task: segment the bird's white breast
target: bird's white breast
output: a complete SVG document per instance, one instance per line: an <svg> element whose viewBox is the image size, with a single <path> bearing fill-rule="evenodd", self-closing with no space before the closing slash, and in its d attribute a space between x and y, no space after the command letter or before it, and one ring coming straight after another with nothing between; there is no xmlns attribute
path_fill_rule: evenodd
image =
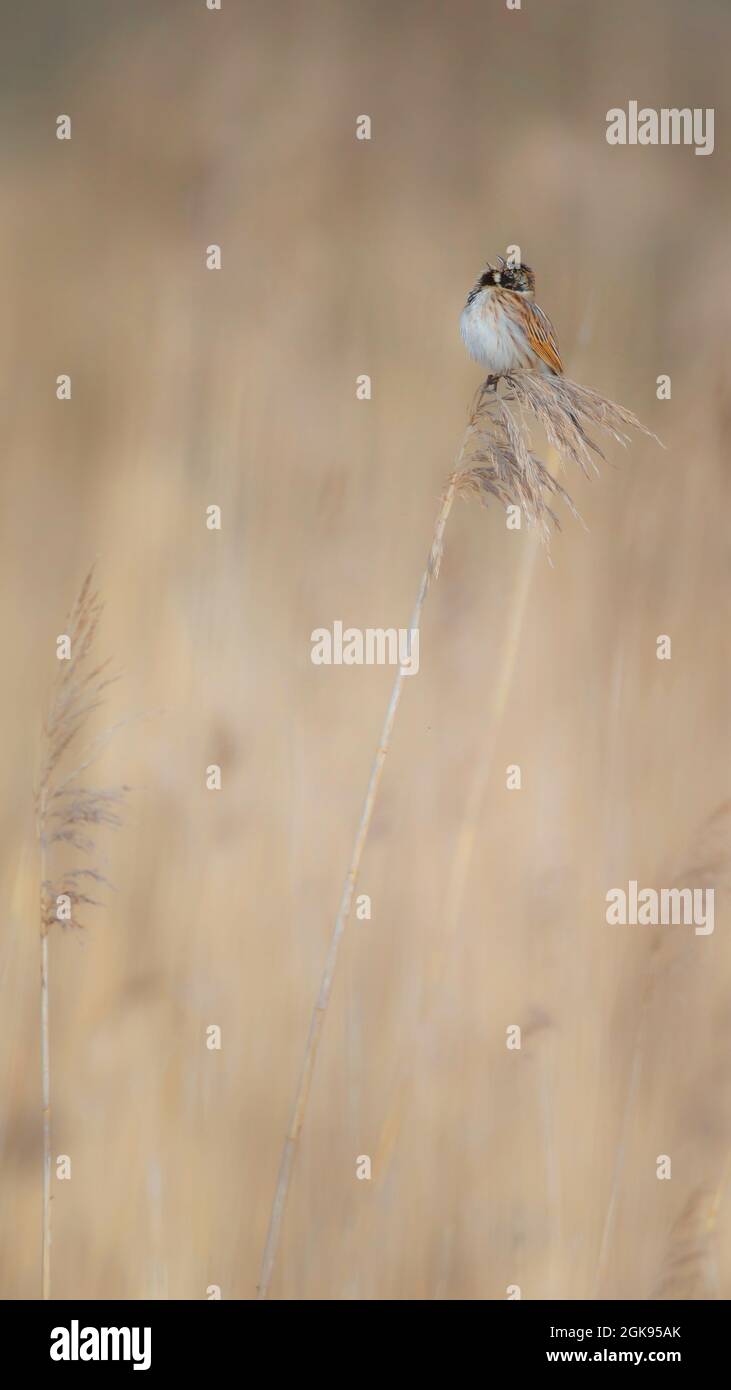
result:
<svg viewBox="0 0 731 1390"><path fill-rule="evenodd" d="M526 360L526 342L518 326L498 305L490 288L482 289L464 308L460 322L461 335L471 357L487 368L490 373L497 375L524 365Z"/></svg>

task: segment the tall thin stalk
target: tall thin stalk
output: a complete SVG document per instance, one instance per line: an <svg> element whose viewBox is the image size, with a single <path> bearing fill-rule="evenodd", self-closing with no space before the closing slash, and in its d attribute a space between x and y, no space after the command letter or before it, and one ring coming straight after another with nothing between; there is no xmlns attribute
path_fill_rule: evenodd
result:
<svg viewBox="0 0 731 1390"><path fill-rule="evenodd" d="M41 953L40 976L42 1101L43 1180L42 1185L42 1296L44 1300L50 1299L51 1246L51 1144L50 1073L49 1004L49 977L48 928L44 919L43 902L46 877L46 854L44 841L41 840L40 860L41 904L40 949ZM41 818L45 817L45 804L41 809Z"/></svg>
<svg viewBox="0 0 731 1390"><path fill-rule="evenodd" d="M313 1070L332 987L340 943L350 912L358 873L373 814L385 761L403 688L404 668L399 667L392 689L379 741L371 768L368 784L317 997L312 1014L298 1083L281 1158L257 1293L259 1300L267 1297L278 1250L282 1225L298 1141L305 1113ZM468 441L474 426L474 408L452 474L442 499L435 523L429 556L420 583L410 622L410 633L419 630L424 605L431 581L438 576L446 524L454 502Z"/></svg>
<svg viewBox="0 0 731 1390"><path fill-rule="evenodd" d="M49 1008L49 935L55 923L82 928L77 909L98 902L83 889L84 880L101 885L109 881L92 863L79 867L62 866L54 879L49 876L52 851L76 851L93 858L97 849L93 829L101 825L116 827L122 823L117 809L130 788L123 786L100 788L84 783L84 773L93 764L115 730L110 728L80 750L72 770L65 771L69 753L74 748L91 715L103 702L103 692L117 677L108 675L108 663L94 664L93 645L103 605L94 589L92 565L67 620L68 658L58 660L46 721L43 728L41 765L36 801L40 888L40 1027L42 1098L42 1239L41 1280L43 1300L50 1299L52 1226L51 1219L51 1102Z"/></svg>
<svg viewBox="0 0 731 1390"><path fill-rule="evenodd" d="M628 425L649 434L633 415L598 394L564 378L545 378L533 372L516 372L499 380L488 378L474 398L462 443L436 518L428 560L421 579L410 623L411 632L419 630L425 600L432 580L438 576L447 521L458 492L519 507L527 520L545 537L556 518L546 498L563 500L575 515L577 511L564 488L534 453L524 419L526 412L543 428L549 443L561 459L575 463L587 474L596 469L595 456L604 456L586 432L586 424L600 427L624 445L629 441L623 431ZM400 667L394 682L374 760L309 1029L288 1128L282 1152L256 1297L267 1298L275 1265L294 1164L322 1030L330 998L340 942L349 916L358 874L403 688L404 672Z"/></svg>

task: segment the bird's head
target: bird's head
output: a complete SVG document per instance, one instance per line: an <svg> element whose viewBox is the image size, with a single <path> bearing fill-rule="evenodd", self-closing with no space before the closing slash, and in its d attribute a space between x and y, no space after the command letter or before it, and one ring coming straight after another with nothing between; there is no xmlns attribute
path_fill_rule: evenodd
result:
<svg viewBox="0 0 731 1390"><path fill-rule="evenodd" d="M488 262L479 282L481 288L492 287L507 289L519 293L533 293L535 288L535 276L533 270L528 266L521 263L514 265L505 261L502 257L498 257L498 266L494 267Z"/></svg>

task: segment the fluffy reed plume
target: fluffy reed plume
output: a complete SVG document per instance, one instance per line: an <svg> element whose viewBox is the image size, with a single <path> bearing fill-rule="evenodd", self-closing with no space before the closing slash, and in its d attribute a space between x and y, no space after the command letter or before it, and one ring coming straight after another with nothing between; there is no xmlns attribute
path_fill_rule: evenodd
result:
<svg viewBox="0 0 731 1390"><path fill-rule="evenodd" d="M545 540L557 519L547 499L561 499L575 515L579 515L566 491L533 451L529 424L540 426L561 461L577 464L586 475L596 470L596 457L605 457L587 431L596 426L625 446L629 441L628 428L651 434L632 414L589 389L563 378L547 378L532 372L515 372L498 379L489 377L478 390L472 404L464 437L437 513L429 556L421 579L410 623L411 632L419 629L425 600L432 580L438 577L447 522L457 493L476 496L485 503L491 496L505 506L518 505L528 524L537 526ZM277 1180L257 1292L259 1300L267 1297L275 1264L297 1145L305 1114L318 1047L331 992L340 943L351 908L357 878L403 687L404 675L401 667L395 678L371 772L307 1038Z"/></svg>
<svg viewBox="0 0 731 1390"><path fill-rule="evenodd" d="M69 659L59 659L42 736L41 768L36 796L37 829L40 854L41 1032L43 1140L42 1298L50 1298L51 1204L51 1134L48 939L53 923L82 928L78 910L99 904L87 889L109 882L94 863L54 866L63 849L77 851L93 861L96 854L95 829L103 825L118 827L121 823L119 809L129 788L122 786L107 788L85 785L83 778L117 728L110 728L71 756L90 717L103 702L105 689L118 677L109 673L109 662L95 663L93 650L102 604L94 587L94 569L92 565L68 618L65 634L69 642Z"/></svg>
<svg viewBox="0 0 731 1390"><path fill-rule="evenodd" d="M560 529L558 518L549 504L550 500L562 501L576 518L579 514L570 496L550 470L532 450L529 415L542 429L548 442L560 460L575 464L587 476L598 472L597 458L604 459L603 452L587 431L594 427L606 432L625 448L631 440L627 432L630 428L655 438L631 413L590 389L562 377L549 377L526 371L508 374L497 383L488 380L479 391L473 409L472 437L468 460L457 479L458 491L487 503L491 496L505 506L518 505L528 524L537 526L546 540L552 523Z"/></svg>

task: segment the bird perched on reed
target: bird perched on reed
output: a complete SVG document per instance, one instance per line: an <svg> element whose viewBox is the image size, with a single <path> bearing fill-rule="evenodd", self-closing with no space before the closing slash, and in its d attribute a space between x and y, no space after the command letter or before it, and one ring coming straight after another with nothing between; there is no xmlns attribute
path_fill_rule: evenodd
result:
<svg viewBox="0 0 731 1390"><path fill-rule="evenodd" d="M547 376L563 375L563 367L553 326L545 313L534 301L535 277L533 270L525 264L512 265L498 256L498 266L494 267L489 263L468 296L460 320L461 334L471 357L487 369L489 378L496 379L508 372L525 369L537 371Z"/></svg>

